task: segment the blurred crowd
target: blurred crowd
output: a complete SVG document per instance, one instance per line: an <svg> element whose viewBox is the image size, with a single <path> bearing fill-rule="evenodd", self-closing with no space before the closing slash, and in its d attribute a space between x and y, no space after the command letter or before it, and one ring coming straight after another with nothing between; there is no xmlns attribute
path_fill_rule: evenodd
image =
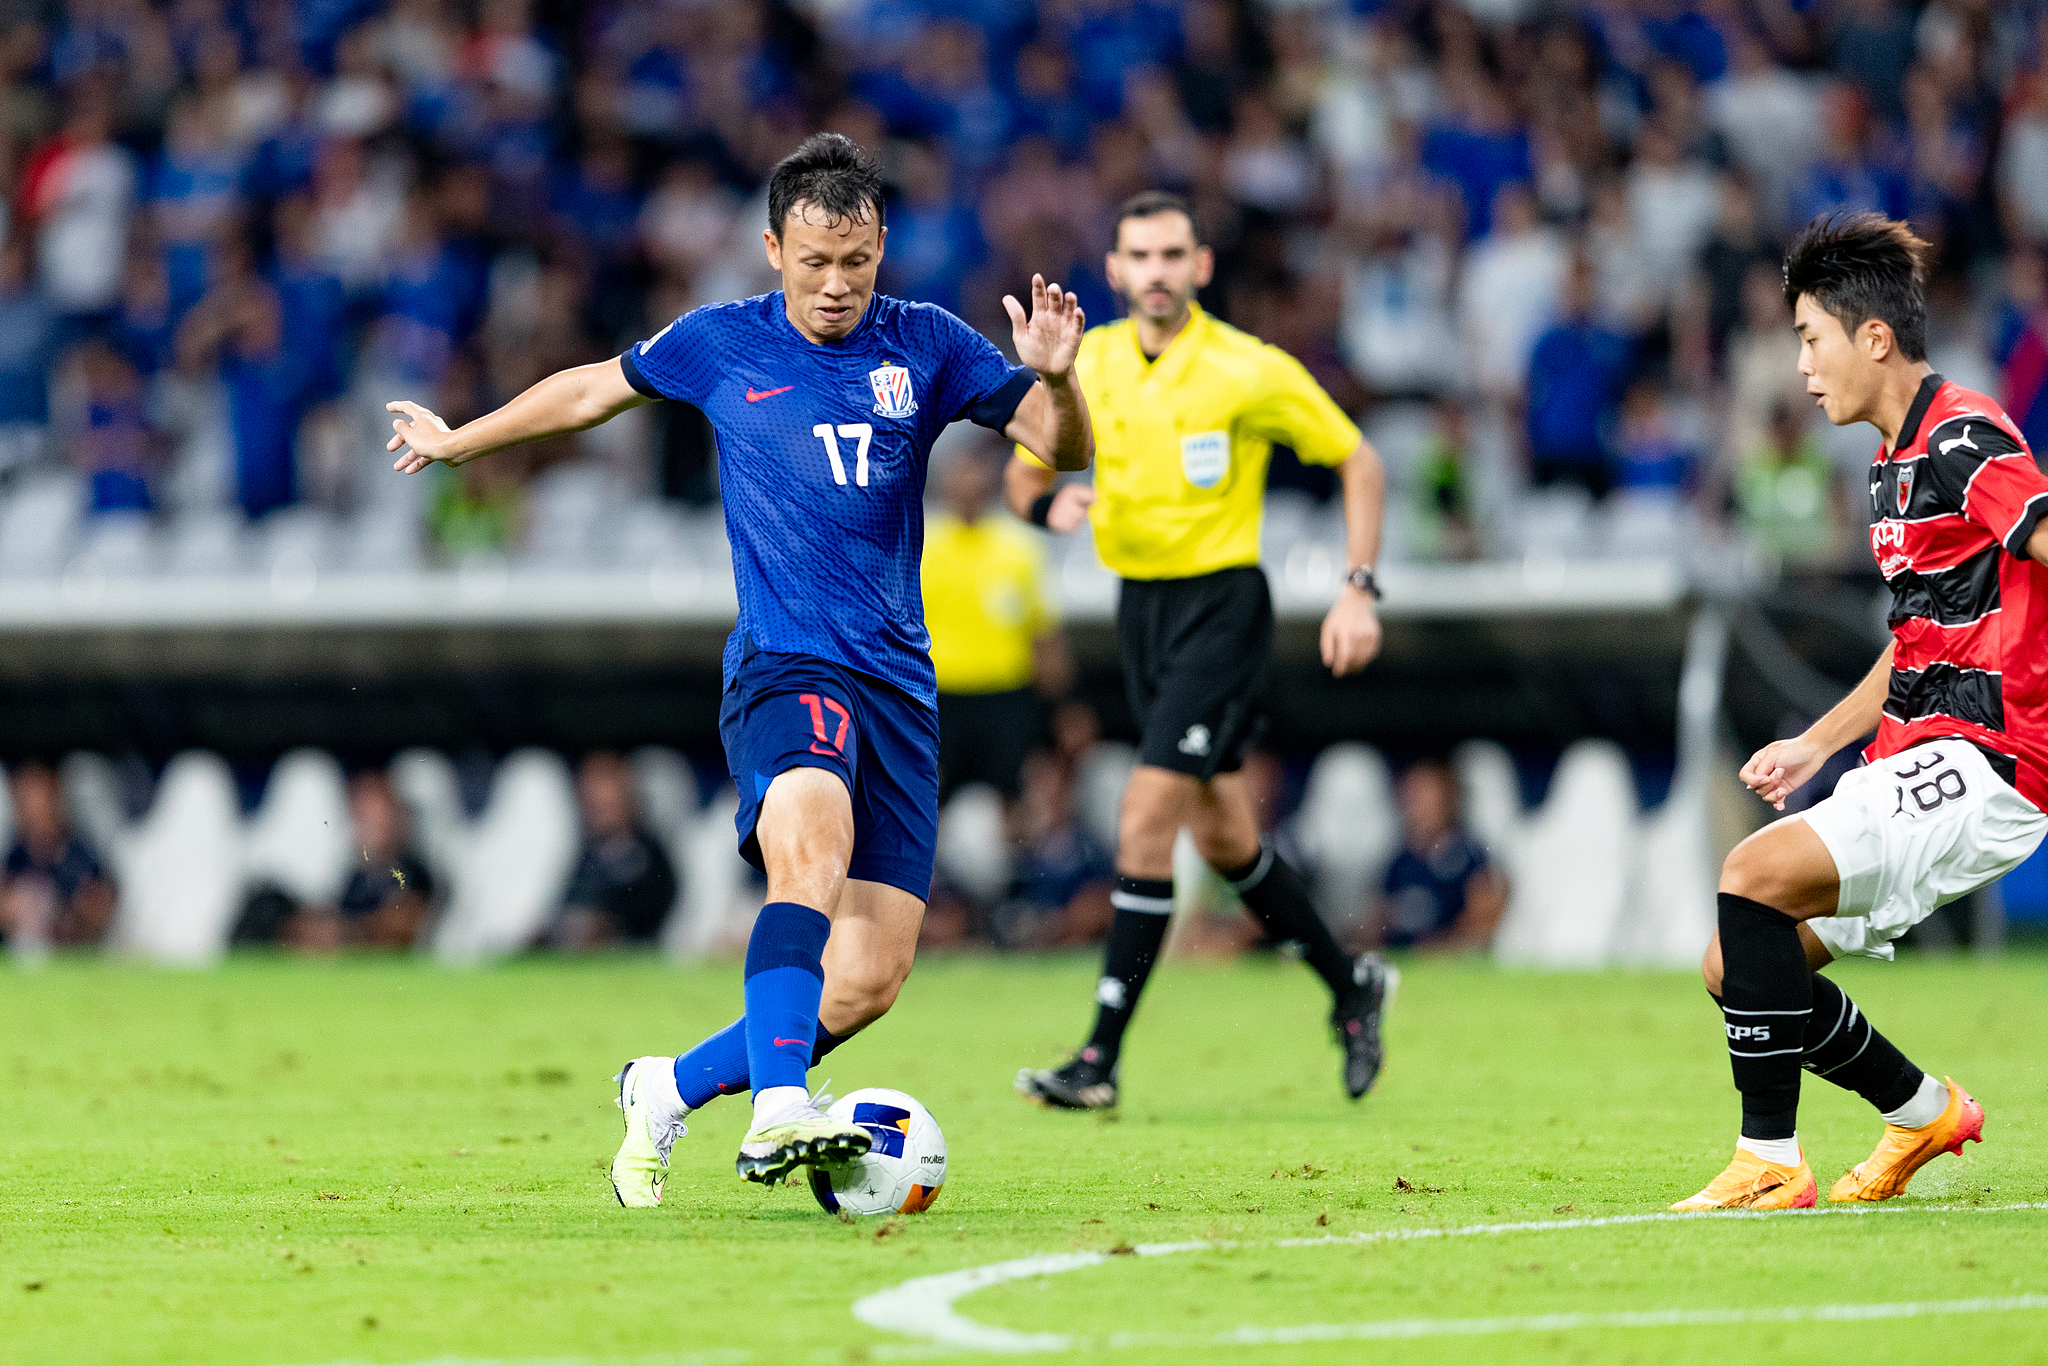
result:
<svg viewBox="0 0 2048 1366"><path fill-rule="evenodd" d="M475 464L402 498L378 459L384 398L412 395L460 422L555 368L612 354L694 305L772 288L759 243L764 173L811 129L830 126L882 151L891 186L885 289L945 305L1006 342L999 297L1038 271L1073 285L1096 320L1118 311L1100 271L1112 207L1155 185L1188 194L1219 252L1213 311L1300 356L1347 409L1427 404L1424 436L1394 456L1402 554L1457 558L1489 552L1489 507L1533 484L1576 498L1675 501L1700 520L1736 522L1778 559L1828 562L1854 540L1856 463L1870 442L1830 443L1801 394L1774 263L1787 231L1828 209L1875 208L1907 217L1942 250L1933 290L1937 366L2001 397L2031 434L2047 424L2048 28L2029 5L1981 0L1621 0L1545 6L1517 0L628 0L11 0L0 22L0 477L55 463L80 472L96 513L170 514L235 506L252 519L294 504L422 519L433 554L518 546L533 474L566 459L604 463L634 492L708 505L717 497L708 434L693 411L670 404L607 437L550 443ZM1274 478L1327 497L1317 473L1281 461Z"/></svg>

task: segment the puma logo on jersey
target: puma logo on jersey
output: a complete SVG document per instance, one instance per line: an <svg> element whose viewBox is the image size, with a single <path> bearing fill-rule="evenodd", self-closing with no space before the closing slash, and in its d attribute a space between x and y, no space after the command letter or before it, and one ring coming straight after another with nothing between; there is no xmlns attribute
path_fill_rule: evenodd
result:
<svg viewBox="0 0 2048 1366"><path fill-rule="evenodd" d="M1946 455L1959 446L1975 450L1981 449L1969 439L1970 424L1966 423L1961 436L1939 443L1939 454Z"/></svg>

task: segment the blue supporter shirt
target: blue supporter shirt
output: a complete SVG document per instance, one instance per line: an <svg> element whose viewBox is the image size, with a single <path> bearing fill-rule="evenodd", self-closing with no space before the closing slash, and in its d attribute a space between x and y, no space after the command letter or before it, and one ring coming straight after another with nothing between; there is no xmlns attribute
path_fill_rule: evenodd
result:
<svg viewBox="0 0 2048 1366"><path fill-rule="evenodd" d="M944 309L876 294L849 336L824 346L810 342L787 319L782 291L693 310L620 357L628 382L648 397L682 400L701 408L716 431L720 482L740 604L739 620L723 655L728 682L748 648L814 656L872 675L936 708L936 686L922 604L923 492L930 448L944 427L963 417L1000 431L1036 378L1032 371L1011 365L987 339Z"/></svg>

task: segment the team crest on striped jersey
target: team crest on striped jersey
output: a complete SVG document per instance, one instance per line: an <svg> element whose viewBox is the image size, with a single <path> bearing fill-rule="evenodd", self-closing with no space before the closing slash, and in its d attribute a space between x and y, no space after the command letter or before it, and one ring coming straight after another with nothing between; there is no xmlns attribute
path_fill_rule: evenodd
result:
<svg viewBox="0 0 2048 1366"><path fill-rule="evenodd" d="M903 366L891 363L874 369L869 374L870 385L876 399L874 412L886 418L897 419L905 418L915 413L918 407L914 394L910 372Z"/></svg>
<svg viewBox="0 0 2048 1366"><path fill-rule="evenodd" d="M1913 462L1897 466L1896 477L1898 515L1904 516L1907 510L1916 467Z"/></svg>

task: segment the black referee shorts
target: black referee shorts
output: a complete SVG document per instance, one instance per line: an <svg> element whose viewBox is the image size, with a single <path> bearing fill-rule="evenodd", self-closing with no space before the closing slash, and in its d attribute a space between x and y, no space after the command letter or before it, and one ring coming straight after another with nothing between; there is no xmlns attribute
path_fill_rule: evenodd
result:
<svg viewBox="0 0 2048 1366"><path fill-rule="evenodd" d="M1124 580L1116 618L1129 703L1142 733L1141 762L1204 780L1240 768L1244 753L1263 725L1261 697L1273 650L1274 618L1267 581L1262 569L1248 565L1181 580Z"/></svg>
<svg viewBox="0 0 2048 1366"><path fill-rule="evenodd" d="M1021 796L1021 769L1041 730L1040 702L1032 688L1016 690L977 694L939 693L939 802L942 807L959 787L974 782L987 783L1007 800Z"/></svg>

